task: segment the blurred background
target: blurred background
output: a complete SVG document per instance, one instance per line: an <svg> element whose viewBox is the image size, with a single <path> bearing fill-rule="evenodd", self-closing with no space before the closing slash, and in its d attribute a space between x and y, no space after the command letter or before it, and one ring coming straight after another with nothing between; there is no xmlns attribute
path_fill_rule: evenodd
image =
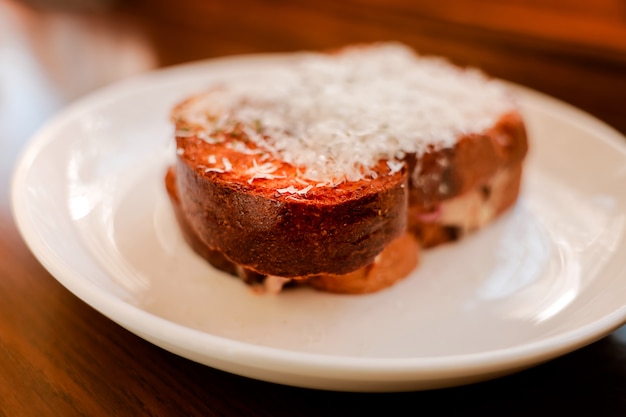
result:
<svg viewBox="0 0 626 417"><path fill-rule="evenodd" d="M441 0L437 1L385 0L290 0L229 0L0 0L0 171L2 203L6 205L8 181L16 156L28 138L50 115L71 101L99 87L123 78L155 68L224 55L330 48L356 42L396 40L409 44L423 54L443 55L458 64L476 66L492 75L531 87L562 99L595 115L626 134L626 113L624 104L626 89L626 0Z"/></svg>
<svg viewBox="0 0 626 417"><path fill-rule="evenodd" d="M0 391L0 403L9 401L14 410L50 410L50 415L71 415L63 411L82 410L82 415L127 415L132 408L130 415L157 415L156 410L174 410L169 415L213 408L213 415L244 414L271 415L262 405L283 415L314 415L317 410L329 410L328 399L341 400L335 415L349 415L363 409L389 415L389 406L411 410L432 406L445 410L477 411L477 415L586 415L623 416L626 403L626 326L599 342L529 372L506 379L456 390L401 396L323 395L314 391L298 390L250 381L203 367L156 349L107 320L65 290L34 259L20 237L9 210L9 182L17 156L33 133L55 112L80 97L104 85L157 68L225 55L335 48L349 43L391 40L404 42L423 54L443 55L456 64L477 67L492 75L547 93L586 111L626 134L626 0L169 0L0 0L0 308ZM102 376L95 371L109 368L111 372ZM301 403L314 411L302 411ZM245 401L237 401L243 391Z"/></svg>

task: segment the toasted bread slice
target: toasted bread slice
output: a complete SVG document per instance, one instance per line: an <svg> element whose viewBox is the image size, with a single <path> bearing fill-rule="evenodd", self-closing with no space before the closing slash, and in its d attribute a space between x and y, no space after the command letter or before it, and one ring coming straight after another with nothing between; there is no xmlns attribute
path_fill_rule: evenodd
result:
<svg viewBox="0 0 626 417"><path fill-rule="evenodd" d="M528 149L527 133L519 111L509 111L501 115L492 126L483 131L460 135L455 146L437 149L430 149L418 157L410 154L406 159L409 168L410 182L410 205L425 211L435 207L441 202L458 196L488 184L499 171L510 166L520 165L526 156Z"/></svg>
<svg viewBox="0 0 626 417"><path fill-rule="evenodd" d="M359 294L375 292L390 286L409 275L418 264L419 246L414 236L410 233L406 233L394 240L377 255L372 263L346 274L321 274L310 276L289 278L263 274L254 271L232 262L219 250L212 249L198 236L193 228L189 225L187 217L182 209L177 188L176 172L173 166L167 172L165 180L167 190L179 225L185 239L195 252L205 259L216 268L238 277L251 286L269 292L276 293L286 285L306 285L323 291L350 294Z"/></svg>
<svg viewBox="0 0 626 417"><path fill-rule="evenodd" d="M416 161L410 160L410 183L408 228L418 239L424 249L443 243L457 240L467 233L477 230L489 223L514 204L519 194L523 171L523 162L528 150L526 130L521 115L515 111L504 114L489 130L461 137L457 146L426 153Z"/></svg>
<svg viewBox="0 0 626 417"><path fill-rule="evenodd" d="M430 248L441 244L458 240L467 234L477 230L490 223L513 205L517 200L520 190L523 169L522 162L517 163L500 169L490 178L481 183L472 190L456 196L442 200L436 206L431 206L426 210L418 204L410 206L408 212L408 229L417 239L423 248Z"/></svg>
<svg viewBox="0 0 626 417"><path fill-rule="evenodd" d="M287 277L300 277L327 273L342 274L354 271L373 262L376 256L392 241L406 231L408 191L407 169L402 168L394 173L384 160L372 169L378 177L327 185L302 179L296 167L271 157L266 153L258 154L243 132L224 132L215 143L199 138L202 131L185 120L186 106L193 104L188 100L173 110L178 132L185 132L177 137L178 158L176 165L176 183L182 208L190 226L209 248L218 250L233 263L260 274Z"/></svg>

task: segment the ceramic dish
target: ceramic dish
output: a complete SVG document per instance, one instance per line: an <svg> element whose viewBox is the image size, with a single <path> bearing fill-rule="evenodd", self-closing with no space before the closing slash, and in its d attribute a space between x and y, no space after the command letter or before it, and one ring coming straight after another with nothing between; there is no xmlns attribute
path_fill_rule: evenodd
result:
<svg viewBox="0 0 626 417"><path fill-rule="evenodd" d="M49 122L30 142L16 169L12 191L13 209L19 229L32 251L53 276L77 296L124 327L160 347L206 365L253 378L297 386L348 391L390 391L439 388L502 376L567 353L606 335L626 321L626 139L596 119L555 99L514 85L530 132L532 150L527 162L522 196L514 209L486 229L457 243L423 253L422 265L409 278L377 294L345 297L301 288L275 296L255 294L241 282L210 267L186 246L178 229L163 184L164 172L175 156L168 112L176 102L222 78L267 71L294 56L264 55L215 60L154 72L105 88L72 105Z"/></svg>

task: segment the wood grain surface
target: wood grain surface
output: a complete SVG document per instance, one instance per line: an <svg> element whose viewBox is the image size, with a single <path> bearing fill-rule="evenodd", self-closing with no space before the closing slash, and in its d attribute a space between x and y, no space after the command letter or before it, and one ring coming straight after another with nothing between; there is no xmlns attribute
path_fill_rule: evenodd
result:
<svg viewBox="0 0 626 417"><path fill-rule="evenodd" d="M38 263L20 238L10 212L9 187L13 164L29 137L50 115L73 100L101 86L154 68L223 55L330 48L354 42L400 40L427 54L444 55L457 64L477 66L491 74L547 93L582 108L626 134L626 1L542 0L412 1L407 0L291 1L113 0L0 1L0 416L307 416L412 415L553 416L557 415L626 416L626 328L575 352L520 373L484 383L434 391L382 394L360 394L318 391L277 385L228 374L187 360L156 347L111 322L66 290Z"/></svg>

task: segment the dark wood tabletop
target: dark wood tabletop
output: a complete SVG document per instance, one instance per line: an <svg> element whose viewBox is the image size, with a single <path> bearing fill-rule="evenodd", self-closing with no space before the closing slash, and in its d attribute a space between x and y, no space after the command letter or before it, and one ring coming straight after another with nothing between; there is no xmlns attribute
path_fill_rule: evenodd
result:
<svg viewBox="0 0 626 417"><path fill-rule="evenodd" d="M395 40L409 44L422 53L446 56L456 64L475 66L492 75L539 90L579 107L626 135L626 2L619 0L513 0L442 1L376 0L262 1L144 0L65 0L0 0L0 416L168 416L172 415L241 416L418 415L428 410L437 415L525 416L587 415L594 416L626 416L626 326L584 348L517 374L466 386L429 391L379 394L330 392L277 385L222 372L180 357L159 348L118 326L66 290L34 258L17 231L10 208L9 188L14 162L34 131L64 105L106 84L159 67L225 55L332 48L355 42Z"/></svg>

